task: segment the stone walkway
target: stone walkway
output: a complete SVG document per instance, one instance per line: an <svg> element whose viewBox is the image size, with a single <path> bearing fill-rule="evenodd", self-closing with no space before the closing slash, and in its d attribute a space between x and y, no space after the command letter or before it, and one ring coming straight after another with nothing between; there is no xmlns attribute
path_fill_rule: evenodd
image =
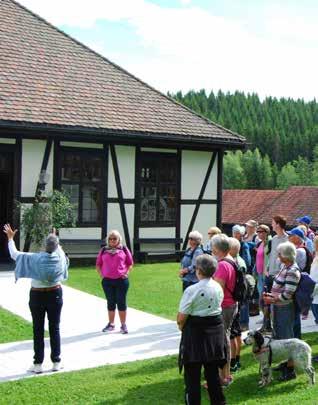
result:
<svg viewBox="0 0 318 405"><path fill-rule="evenodd" d="M119 322L117 321L118 328L113 333L102 333L101 329L106 325L106 304L105 300L69 287L63 286L64 304L61 323L63 371L70 371L151 358L174 354L178 352L180 336L175 322L134 309L128 308L128 321L129 335L123 335L119 334ZM34 375L25 371L32 364L33 348L32 341L21 341L12 343L0 344L0 382L34 376ZM30 281L22 279L14 283L13 272L0 272L0 306L31 322L31 318L28 306L28 297ZM311 314L308 320L302 321L302 327L303 333L318 331ZM46 356L44 364L45 374L50 374L49 342L46 338ZM250 329L259 328L260 316L250 318Z"/></svg>
<svg viewBox="0 0 318 405"><path fill-rule="evenodd" d="M123 363L138 360L176 354L178 350L180 335L175 322L137 310L129 308L127 323L129 330L129 335L123 335L119 333L119 321L116 322L118 327L113 333L102 333L101 329L106 325L106 301L102 299L69 287L63 286L64 301L61 324L63 371L77 370L110 364ZM33 349L33 341L22 341L10 343L0 344L0 382L28 377L34 374L25 372L32 363ZM28 306L29 280L21 279L15 284L12 272L0 272L0 306L22 317L31 322L30 312ZM49 356L49 342L46 338L46 348L44 368L48 373L52 365Z"/></svg>

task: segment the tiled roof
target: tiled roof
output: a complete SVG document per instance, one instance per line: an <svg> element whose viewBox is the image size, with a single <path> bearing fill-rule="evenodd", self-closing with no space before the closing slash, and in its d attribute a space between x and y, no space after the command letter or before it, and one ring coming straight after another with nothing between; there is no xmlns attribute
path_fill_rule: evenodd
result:
<svg viewBox="0 0 318 405"><path fill-rule="evenodd" d="M249 219L257 220L260 223L271 224L271 220L274 215L280 214L286 216L287 220L287 225L290 227L297 225L295 219L305 215L309 215L313 217L312 224L314 227L318 227L318 187L293 186L286 190L224 190L223 194L222 219L222 223L227 224L232 224L236 223L243 224Z"/></svg>
<svg viewBox="0 0 318 405"><path fill-rule="evenodd" d="M245 139L236 134L217 125L193 112L152 88L113 63L62 32L14 1L10 0L0 0L0 123L8 121L61 126L74 126L84 128L94 128L98 130L131 131L142 133L182 136L191 141L202 137L208 141L218 141L234 145L244 145Z"/></svg>

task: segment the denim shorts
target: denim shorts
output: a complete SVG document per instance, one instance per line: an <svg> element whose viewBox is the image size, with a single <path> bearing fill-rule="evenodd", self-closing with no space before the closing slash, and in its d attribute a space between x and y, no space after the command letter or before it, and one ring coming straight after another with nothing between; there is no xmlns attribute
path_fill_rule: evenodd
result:
<svg viewBox="0 0 318 405"><path fill-rule="evenodd" d="M295 316L294 313L294 303L289 304L285 305L278 306L280 305L271 305L272 316L273 322L273 339L289 339L294 337L294 333L293 329Z"/></svg>

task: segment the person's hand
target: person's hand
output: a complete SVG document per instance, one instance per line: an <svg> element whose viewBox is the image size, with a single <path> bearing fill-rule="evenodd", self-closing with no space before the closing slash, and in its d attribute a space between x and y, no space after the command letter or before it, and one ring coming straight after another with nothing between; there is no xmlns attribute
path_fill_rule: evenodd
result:
<svg viewBox="0 0 318 405"><path fill-rule="evenodd" d="M8 240L13 240L14 237L18 230L13 230L10 225L11 224L5 224L4 227L3 231L7 236Z"/></svg>
<svg viewBox="0 0 318 405"><path fill-rule="evenodd" d="M188 269L184 268L182 269L180 269L179 274L181 276L182 276L188 273Z"/></svg>
<svg viewBox="0 0 318 405"><path fill-rule="evenodd" d="M58 234L56 232L56 228L54 227L52 227L51 233L55 235Z"/></svg>
<svg viewBox="0 0 318 405"><path fill-rule="evenodd" d="M127 273L121 276L123 277L120 278L124 279L127 279L128 277L128 273Z"/></svg>

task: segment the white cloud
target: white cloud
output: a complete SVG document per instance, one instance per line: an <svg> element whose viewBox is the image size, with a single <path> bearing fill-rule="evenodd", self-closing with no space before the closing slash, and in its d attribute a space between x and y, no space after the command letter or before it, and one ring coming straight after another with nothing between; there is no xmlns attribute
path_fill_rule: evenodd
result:
<svg viewBox="0 0 318 405"><path fill-rule="evenodd" d="M257 33L240 21L214 15L207 11L191 5L185 8L164 8L145 0L91 0L87 2L71 0L57 0L53 2L40 0L21 0L23 4L55 24L79 27L93 27L97 20L119 21L131 25L139 37L142 50L136 50L136 56L129 59L124 55L116 54L114 61L142 79L163 91L172 90L205 89L239 90L249 92L257 92L262 96L269 95L311 99L318 96L317 88L313 87L318 69L318 53L316 47L318 36L318 26L309 22L306 18L287 14L286 9L269 10L263 21L264 31ZM103 48L99 42L97 50L103 54ZM111 60L113 55L104 53ZM186 0L179 0L186 4L191 2ZM138 57L142 53L142 64Z"/></svg>

